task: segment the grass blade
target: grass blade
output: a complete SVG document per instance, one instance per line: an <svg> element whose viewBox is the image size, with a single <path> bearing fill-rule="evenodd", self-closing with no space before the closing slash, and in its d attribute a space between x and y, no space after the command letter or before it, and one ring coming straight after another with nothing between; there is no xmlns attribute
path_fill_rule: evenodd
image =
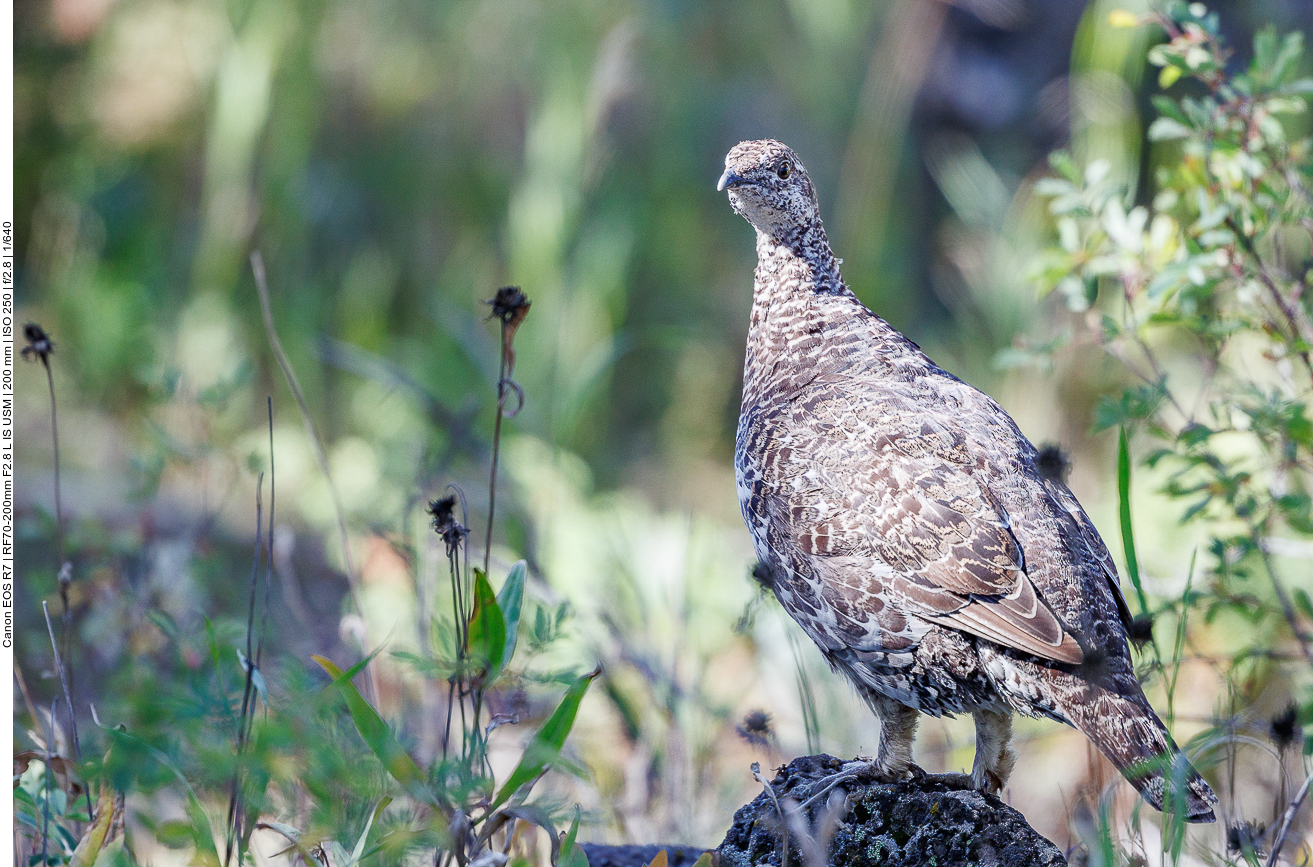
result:
<svg viewBox="0 0 1313 867"><path fill-rule="evenodd" d="M562 841L558 867L588 867L589 862L581 846L577 845L576 839L581 820L581 811L576 805L576 813L571 825Z"/></svg>
<svg viewBox="0 0 1313 867"><path fill-rule="evenodd" d="M353 867L359 863L363 855L368 834L375 822L392 801L391 797L384 797L372 812L351 854L350 863Z"/></svg>
<svg viewBox="0 0 1313 867"><path fill-rule="evenodd" d="M1130 494L1131 468L1128 444L1125 429L1121 428L1119 432L1118 473L1119 512L1121 534L1128 573L1139 603L1141 616L1148 613L1147 599L1143 590L1136 551L1131 517Z"/></svg>
<svg viewBox="0 0 1313 867"><path fill-rule="evenodd" d="M350 673L345 673L329 660L314 654L313 659L334 679L334 683L345 698L355 726L368 747L380 760L390 775L400 783L416 799L432 804L436 802L422 771L405 750L387 724L377 712L363 697L350 681Z"/></svg>
<svg viewBox="0 0 1313 867"><path fill-rule="evenodd" d="M534 736L516 768L498 792L490 808L494 810L509 799L522 786L540 776L558 756L572 727L581 701L593 679L601 673L600 667L589 673L581 676L571 685L553 713Z"/></svg>

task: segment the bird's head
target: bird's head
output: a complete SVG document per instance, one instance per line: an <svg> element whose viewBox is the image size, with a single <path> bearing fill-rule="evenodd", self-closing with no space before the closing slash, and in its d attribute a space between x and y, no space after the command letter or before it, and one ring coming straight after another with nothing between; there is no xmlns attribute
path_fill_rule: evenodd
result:
<svg viewBox="0 0 1313 867"><path fill-rule="evenodd" d="M819 220L819 210L815 190L801 162L790 148L778 141L766 139L742 142L730 150L725 159L725 170L718 181L717 190L727 190L732 207L760 232L784 242Z"/></svg>

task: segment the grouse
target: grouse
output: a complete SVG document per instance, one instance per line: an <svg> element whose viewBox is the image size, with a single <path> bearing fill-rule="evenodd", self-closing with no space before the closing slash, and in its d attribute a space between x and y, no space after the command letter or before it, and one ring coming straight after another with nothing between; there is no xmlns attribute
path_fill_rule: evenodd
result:
<svg viewBox="0 0 1313 867"><path fill-rule="evenodd" d="M879 747L869 769L884 779L902 778L912 769L911 750L918 714L973 714L977 736L971 782L995 794L1005 785L1016 758L1010 744L1012 712L1058 720L1082 731L1156 809L1168 798L1189 821L1212 822L1215 794L1181 754L1145 697L1134 672L1125 630L1131 619L1114 563L1092 523L1061 478L1037 468L1037 451L997 402L935 365L916 345L866 308L845 285L823 228L814 187L795 153L779 141L743 141L728 153L718 187L756 230L756 270L735 454L739 503L767 580L781 604L882 720Z"/></svg>

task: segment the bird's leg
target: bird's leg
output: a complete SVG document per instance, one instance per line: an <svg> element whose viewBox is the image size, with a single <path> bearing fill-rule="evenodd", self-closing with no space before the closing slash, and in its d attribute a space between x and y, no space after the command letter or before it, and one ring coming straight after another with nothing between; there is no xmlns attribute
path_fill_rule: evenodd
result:
<svg viewBox="0 0 1313 867"><path fill-rule="evenodd" d="M821 781L801 806L805 809L842 783L859 778L888 783L906 779L912 771L923 773L911 762L912 746L920 712L901 703L872 692L866 692L865 698L881 722L881 733L877 755L872 759L861 759L846 763L840 771Z"/></svg>
<svg viewBox="0 0 1313 867"><path fill-rule="evenodd" d="M880 779L888 781L900 780L906 777L912 765L912 748L919 715L918 711L892 699L879 696L870 699L870 704L881 721L881 732L878 752L872 764L874 774Z"/></svg>
<svg viewBox="0 0 1313 867"><path fill-rule="evenodd" d="M1014 767L1016 756L1010 745L1011 733L1011 714L997 712L978 707L972 712L976 731L976 749L971 778L974 785L979 790L996 795L1003 789Z"/></svg>

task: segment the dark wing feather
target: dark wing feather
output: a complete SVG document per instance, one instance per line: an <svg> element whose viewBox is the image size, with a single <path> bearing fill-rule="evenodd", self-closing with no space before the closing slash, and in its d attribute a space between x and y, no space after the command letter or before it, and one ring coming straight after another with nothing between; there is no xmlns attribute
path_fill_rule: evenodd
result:
<svg viewBox="0 0 1313 867"><path fill-rule="evenodd" d="M1074 525L1066 535L1070 538L1079 539L1084 545L1093 559L1099 563L1114 600L1120 621L1129 629L1133 619L1122 588L1115 563L1100 535L1074 495L1062 482L1048 481L1046 487L1049 493L1065 511Z"/></svg>

